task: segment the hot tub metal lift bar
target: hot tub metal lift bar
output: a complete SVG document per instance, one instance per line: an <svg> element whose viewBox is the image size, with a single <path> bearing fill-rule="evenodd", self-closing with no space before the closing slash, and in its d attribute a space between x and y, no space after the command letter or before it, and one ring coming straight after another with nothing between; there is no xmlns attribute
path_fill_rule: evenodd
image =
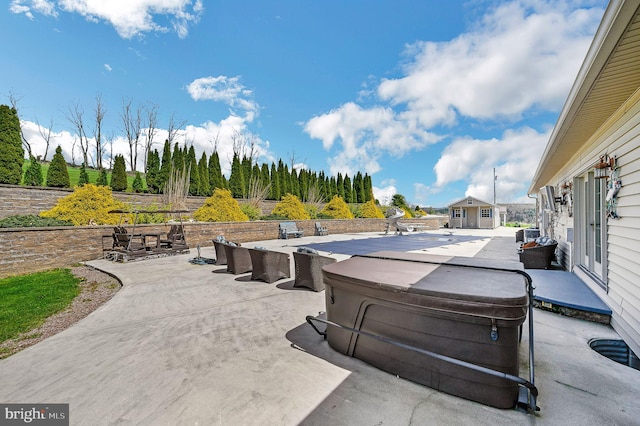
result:
<svg viewBox="0 0 640 426"><path fill-rule="evenodd" d="M533 329L533 286L531 276L523 271L515 269L448 263L431 262L422 260L398 259L377 256L357 255L356 257L378 258L388 260L397 260L450 266L492 270L504 272L514 272L523 276L526 280L529 300L529 381L522 378L447 356L426 350L395 340L335 323L331 321L307 315L306 320L318 334L326 338L326 331L319 330L313 322L316 321L339 328L389 344L423 354L430 357L510 381L522 386L519 394L518 407L524 409L530 414L540 410L536 403L538 390L534 384L534 352Z"/></svg>

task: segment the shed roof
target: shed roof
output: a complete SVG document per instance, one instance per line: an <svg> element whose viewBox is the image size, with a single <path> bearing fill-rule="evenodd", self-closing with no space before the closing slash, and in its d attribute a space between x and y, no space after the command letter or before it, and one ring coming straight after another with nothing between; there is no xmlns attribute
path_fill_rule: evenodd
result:
<svg viewBox="0 0 640 426"><path fill-rule="evenodd" d="M466 206L466 200L471 199L472 199L477 203L474 203L474 206L478 206L482 205L487 206L493 206L493 203L487 202L471 196L468 196L448 205L448 208L450 208L457 205L458 204L465 204Z"/></svg>

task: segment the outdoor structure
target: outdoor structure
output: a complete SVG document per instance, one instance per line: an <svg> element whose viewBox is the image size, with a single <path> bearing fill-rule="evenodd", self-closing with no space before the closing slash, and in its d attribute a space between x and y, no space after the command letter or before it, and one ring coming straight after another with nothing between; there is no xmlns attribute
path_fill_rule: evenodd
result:
<svg viewBox="0 0 640 426"><path fill-rule="evenodd" d="M454 228L469 228L494 229L500 225L500 214L497 206L470 196L453 203L448 206L449 212L449 227Z"/></svg>
<svg viewBox="0 0 640 426"><path fill-rule="evenodd" d="M540 229L542 233L558 241L557 259L565 269L572 271L603 299L613 311L611 324L634 352L640 353L640 241L640 88L640 0L612 0L606 10L604 16L555 126L533 178L528 193L537 196Z"/></svg>

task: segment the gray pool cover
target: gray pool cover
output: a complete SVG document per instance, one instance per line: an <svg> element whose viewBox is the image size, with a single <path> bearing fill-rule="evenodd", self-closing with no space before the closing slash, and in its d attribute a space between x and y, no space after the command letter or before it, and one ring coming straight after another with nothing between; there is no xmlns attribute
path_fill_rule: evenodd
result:
<svg viewBox="0 0 640 426"><path fill-rule="evenodd" d="M412 234L407 234L403 235L393 235L376 238L358 239L309 244L303 246L316 249L316 250L349 255L357 255L386 250L404 252L431 248L482 239L487 237L456 235L413 234Z"/></svg>

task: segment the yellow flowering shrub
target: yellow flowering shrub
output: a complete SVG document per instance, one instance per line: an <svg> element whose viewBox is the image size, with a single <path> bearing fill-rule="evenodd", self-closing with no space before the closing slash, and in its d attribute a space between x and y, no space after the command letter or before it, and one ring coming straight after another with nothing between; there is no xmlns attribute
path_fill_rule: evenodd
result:
<svg viewBox="0 0 640 426"><path fill-rule="evenodd" d="M53 218L70 222L77 226L93 224L100 225L108 224L113 225L118 224L120 220L120 215L107 213L111 210L125 209L125 204L113 197L111 188L104 186L98 186L91 184L85 184L84 186L76 187L72 193L60 199L52 209L41 212L39 216L47 218Z"/></svg>
<svg viewBox="0 0 640 426"><path fill-rule="evenodd" d="M349 207L341 196L335 195L330 202L326 204L321 213L332 218L337 219L353 219L354 217Z"/></svg>
<svg viewBox="0 0 640 426"><path fill-rule="evenodd" d="M289 193L282 197L280 202L276 204L275 208L273 209L272 214L288 218L294 220L308 220L311 218L305 207L298 197Z"/></svg>
<svg viewBox="0 0 640 426"><path fill-rule="evenodd" d="M212 196L206 199L203 205L194 212L193 217L196 221L211 222L240 222L249 221L249 217L243 212L237 200L233 198L230 191L226 189L216 188Z"/></svg>
<svg viewBox="0 0 640 426"><path fill-rule="evenodd" d="M384 214L376 204L374 200L371 200L361 205L361 217L366 218L385 218Z"/></svg>

